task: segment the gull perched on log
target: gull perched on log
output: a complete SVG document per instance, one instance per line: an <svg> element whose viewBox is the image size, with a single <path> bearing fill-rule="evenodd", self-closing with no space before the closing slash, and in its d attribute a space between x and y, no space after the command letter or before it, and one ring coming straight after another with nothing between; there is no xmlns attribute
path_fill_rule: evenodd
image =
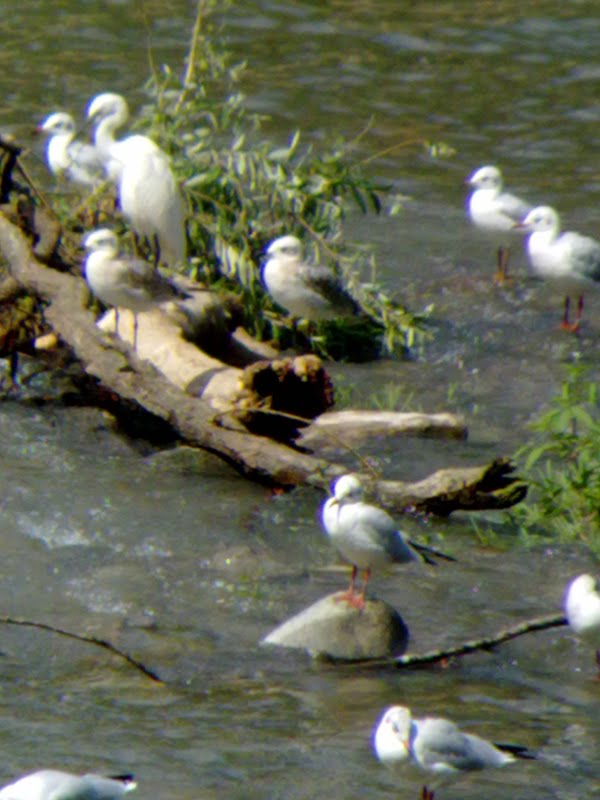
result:
<svg viewBox="0 0 600 800"><path fill-rule="evenodd" d="M48 769L38 771L25 776L15 782L4 787L0 791L0 800L119 800L124 794L136 789L136 784L131 775L105 777L90 773L81 776L58 770Z"/></svg>
<svg viewBox="0 0 600 800"><path fill-rule="evenodd" d="M117 315L115 326L118 336L118 307L129 308L134 314L134 350L137 343L137 313L154 309L162 303L184 299L188 296L157 271L146 261L119 256L118 240L114 232L108 229L99 229L88 234L83 241L84 246L89 252L85 264L85 277L94 295L105 304L114 307Z"/></svg>
<svg viewBox="0 0 600 800"><path fill-rule="evenodd" d="M470 219L476 227L482 230L495 233L510 233L514 226L531 210L531 205L518 197L503 191L503 182L500 170L496 166L486 165L475 171L466 182L475 190L470 195L468 201L468 214ZM509 253L509 248L503 245L498 250L498 271L496 277L497 283L502 283L506 277Z"/></svg>
<svg viewBox="0 0 600 800"><path fill-rule="evenodd" d="M183 200L167 156L151 138L141 135L133 135L120 140L115 139L116 131L125 124L129 115L127 104L122 96L111 93L104 93L94 98L89 105L87 117L97 121L94 138L95 145L103 160L107 176L116 184L120 207L136 234L150 238L154 245L156 265L162 258L171 267L184 263L186 256L185 218Z"/></svg>
<svg viewBox="0 0 600 800"><path fill-rule="evenodd" d="M583 292L587 289L597 290L600 286L600 242L594 239L575 232L560 232L560 219L558 214L552 207L540 206L531 210L515 227L528 233L527 250L532 271L536 276L553 281L565 294L564 312L561 327L571 332L578 332L583 311ZM570 293L579 293L579 298L575 322L569 322Z"/></svg>
<svg viewBox="0 0 600 800"><path fill-rule="evenodd" d="M344 288L338 275L332 270L326 267L308 264L303 259L301 242L296 236L287 235L274 240L267 249L268 259L263 268L262 278L267 289L273 300L293 317L313 321L328 320L356 314L360 311L358 304Z"/></svg>
<svg viewBox="0 0 600 800"><path fill-rule="evenodd" d="M571 630L585 641L592 644L595 648L597 665L600 673L600 596L596 579L591 574L582 574L571 581L566 590L564 602L564 611Z"/></svg>
<svg viewBox="0 0 600 800"><path fill-rule="evenodd" d="M454 722L443 718L429 717L414 719L409 708L402 706L389 707L376 727L373 738L373 746L378 759L389 767L411 761L423 769L444 777L458 776L462 773L481 770L492 767L502 767L521 759L531 760L536 758L525 746L506 744L495 744L476 735L462 732ZM434 792L423 787L422 800L433 800Z"/></svg>
<svg viewBox="0 0 600 800"><path fill-rule="evenodd" d="M47 117L45 121L38 127L39 131L49 136L46 152L47 165L52 173L57 176L63 175L71 182L92 187L100 184L103 170L103 161L94 145L82 143L75 140L76 130L74 119L66 112L56 112Z"/></svg>
<svg viewBox="0 0 600 800"><path fill-rule="evenodd" d="M333 544L344 558L352 564L351 582L348 590L336 599L343 600L360 609L364 608L366 587L373 568L383 568L391 565L419 561L434 564L433 555L450 561L454 559L426 546L405 540L391 516L381 508L364 502L364 488L356 475L348 474L337 479L333 486L333 496L324 503L322 510L322 523ZM354 589L358 568L364 571L364 582L360 594Z"/></svg>

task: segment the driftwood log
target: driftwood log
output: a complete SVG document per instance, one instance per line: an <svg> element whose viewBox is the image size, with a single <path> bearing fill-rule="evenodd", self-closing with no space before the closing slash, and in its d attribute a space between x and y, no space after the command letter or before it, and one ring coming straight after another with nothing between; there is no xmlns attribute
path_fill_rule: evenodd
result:
<svg viewBox="0 0 600 800"><path fill-rule="evenodd" d="M77 359L100 396L112 398L114 408L121 404L132 412L152 416L184 442L217 454L247 476L271 485L290 487L307 484L325 488L339 475L349 470L346 466L249 430L236 417L219 408L205 389L195 396L188 393L191 385L197 390L196 377L177 385L148 360L143 359L123 342L106 336L97 326L88 306L89 294L86 283L79 275L50 268L41 263L32 252L32 244L19 228L4 215L0 215L0 248L7 262L12 281L44 304L43 317L48 326ZM512 466L505 460L489 466L441 471L415 484L388 481L372 487L388 503L396 507L411 505L422 511L447 515L457 508L505 508L521 500L527 491L525 485L512 474ZM285 369L300 372L302 381L311 363L323 383L327 374L304 356ZM199 357L208 372L230 372L231 368L200 353ZM233 382L242 394L245 390L243 373L235 372ZM273 407L253 415L253 419L272 417ZM462 423L457 422L451 435L464 435ZM255 424L254 429L262 433L272 427L270 422L261 428ZM265 374L273 370L273 362L268 362ZM449 425L446 418L439 426L439 430ZM292 411L293 428L299 427ZM426 423L430 434L435 422ZM191 346L181 341L188 353Z"/></svg>

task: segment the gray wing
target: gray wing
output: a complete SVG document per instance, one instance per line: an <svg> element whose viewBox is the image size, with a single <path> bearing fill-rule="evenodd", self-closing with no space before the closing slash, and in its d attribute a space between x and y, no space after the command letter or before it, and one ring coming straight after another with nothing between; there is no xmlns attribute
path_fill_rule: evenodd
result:
<svg viewBox="0 0 600 800"><path fill-rule="evenodd" d="M179 300L189 297L186 293L177 288L173 283L163 276L147 262L140 259L122 261L127 271L127 279L128 289L139 294L140 298L147 298L157 303Z"/></svg>
<svg viewBox="0 0 600 800"><path fill-rule="evenodd" d="M447 719L427 718L423 720L414 721L416 732L412 742L412 746L415 758L424 768L439 772L480 770L488 766L499 766L510 758L496 750L492 744L476 736L462 733L456 725Z"/></svg>
<svg viewBox="0 0 600 800"><path fill-rule="evenodd" d="M307 286L315 291L327 300L335 309L340 315L354 315L360 312L360 307L343 286L339 275L327 268L315 265L307 265L302 273L303 279Z"/></svg>
<svg viewBox="0 0 600 800"><path fill-rule="evenodd" d="M600 282L600 243L594 239L590 237L583 236L576 233L569 232L562 234L561 238L568 247L570 251L572 259L572 270L582 277L591 280Z"/></svg>
<svg viewBox="0 0 600 800"><path fill-rule="evenodd" d="M96 148L92 145L74 141L68 146L68 155L71 161L68 171L71 178L77 182L90 184L99 183L102 178L104 170L103 162Z"/></svg>
<svg viewBox="0 0 600 800"><path fill-rule="evenodd" d="M384 549L390 561L397 563L404 563L410 561L418 560L419 556L413 550L404 539L392 517L383 510L375 506L362 503L356 511L354 523L366 541L370 541L374 549Z"/></svg>
<svg viewBox="0 0 600 800"><path fill-rule="evenodd" d="M531 209L531 206L521 199L514 195L507 193L502 193L497 197L498 210L516 222L522 221Z"/></svg>

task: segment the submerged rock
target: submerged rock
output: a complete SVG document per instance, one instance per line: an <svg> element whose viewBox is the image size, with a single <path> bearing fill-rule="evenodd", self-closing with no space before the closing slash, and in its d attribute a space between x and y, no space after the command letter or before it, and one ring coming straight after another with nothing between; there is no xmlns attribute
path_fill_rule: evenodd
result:
<svg viewBox="0 0 600 800"><path fill-rule="evenodd" d="M409 630L396 610L385 602L377 599L367 599L364 609L360 610L338 599L341 593L334 593L323 598L286 621L261 640L261 644L276 645L291 648L305 649L312 655L347 661L398 656L404 653L408 644Z"/></svg>

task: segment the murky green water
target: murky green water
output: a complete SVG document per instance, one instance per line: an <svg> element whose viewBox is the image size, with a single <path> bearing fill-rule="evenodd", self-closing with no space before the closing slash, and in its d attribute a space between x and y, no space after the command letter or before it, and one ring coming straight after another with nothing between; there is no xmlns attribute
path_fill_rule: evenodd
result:
<svg viewBox="0 0 600 800"><path fill-rule="evenodd" d="M257 647L257 641L284 617L342 584L347 577L321 568L336 561L315 520L320 498L307 490L274 500L262 489L210 466L201 474L184 474L145 457L78 412L46 412L5 404L1 410L3 509L0 614L28 617L112 639L170 680L170 688L157 688L101 651L36 631L2 627L0 731L4 755L0 781L41 766L137 772L141 798L206 798L419 797L419 782L410 775L393 778L373 760L369 732L384 706L406 702L420 714L440 712L493 739L521 741L538 750L541 759L439 791L441 797L498 799L583 798L599 794L597 689L592 654L562 630L535 635L439 671L396 673L335 669ZM595 2L479 3L257 2L227 9L225 32L237 57L249 60L246 88L251 108L271 116L265 128L282 143L298 127L314 142L371 128L356 150L357 160L382 152L369 169L409 196L403 215L377 220L352 219L350 236L374 244L386 279L412 309L434 303L435 338L414 364L388 361L333 370L361 398L360 386L399 385L409 408L461 410L467 417L472 435L466 444L408 443L381 454L389 474L421 477L437 466L480 461L511 450L522 440L526 424L555 391L575 349L591 364L597 363L600 300L589 297L584 335L578 343L556 329L561 298L527 281L524 257L515 249L516 288L502 291L492 287L493 248L464 221L464 178L483 162L501 165L511 189L534 201L556 204L570 228L600 236L598 155L600 19ZM88 97L105 90L122 91L136 108L150 63L180 65L186 50L194 3L165 3L22 2L3 9L2 126L42 153L29 131L49 112L63 107L81 115ZM464 639L558 608L566 579L590 564L584 554L558 549L503 553L481 547L468 520L429 523L461 562L430 572L373 578L373 590L400 609L411 630L414 650ZM457 151L452 159L434 159L415 139L446 143Z"/></svg>

